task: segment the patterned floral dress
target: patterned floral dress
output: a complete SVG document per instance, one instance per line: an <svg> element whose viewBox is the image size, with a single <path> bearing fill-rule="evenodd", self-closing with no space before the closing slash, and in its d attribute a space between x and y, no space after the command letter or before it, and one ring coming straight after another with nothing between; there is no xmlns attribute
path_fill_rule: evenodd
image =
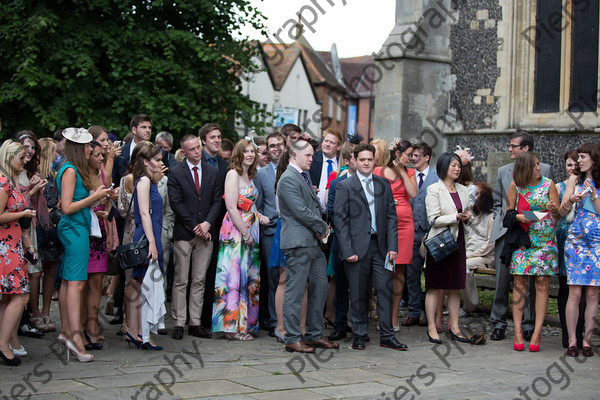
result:
<svg viewBox="0 0 600 400"><path fill-rule="evenodd" d="M546 218L534 223L530 227L528 232L532 247L528 248L521 247L513 253L510 271L512 275L556 275L558 272L558 253L554 228L554 224L550 218ZM544 176L541 183L534 187L517 188L517 193L521 195L529 202L531 211L546 212L546 204L549 200L549 192L552 181Z"/></svg>
<svg viewBox="0 0 600 400"><path fill-rule="evenodd" d="M227 212L224 218L219 235L220 245L218 256L215 284L215 300L213 305L212 332L241 333L258 332L259 282L259 223L254 202L250 210L246 212L238 208L240 215L255 243L249 246L244 242L241 234L235 226ZM239 190L239 194L254 201L258 193L252 181L249 185Z"/></svg>
<svg viewBox="0 0 600 400"><path fill-rule="evenodd" d="M575 219L570 225L567 238L565 244L565 257L567 272L567 285L600 286L600 217L597 213L590 211L593 206L588 196L582 202L575 205ZM577 191L583 190L583 185L578 185Z"/></svg>
<svg viewBox="0 0 600 400"><path fill-rule="evenodd" d="M30 287L26 263L23 257L23 249L21 241L21 228L18 220L17 220L0 225L0 294L21 294L30 292ZM26 206L26 200L9 182L6 178L0 176L0 189L8 194L8 200L4 212L11 213L20 212L24 210Z"/></svg>

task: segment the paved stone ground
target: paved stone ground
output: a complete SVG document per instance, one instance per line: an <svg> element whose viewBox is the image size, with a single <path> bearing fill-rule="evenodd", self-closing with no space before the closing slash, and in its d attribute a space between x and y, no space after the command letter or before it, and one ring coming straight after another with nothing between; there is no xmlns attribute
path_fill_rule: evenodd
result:
<svg viewBox="0 0 600 400"><path fill-rule="evenodd" d="M162 351L143 351L129 347L116 334L118 327L105 324L105 350L94 352L96 358L92 363L82 364L72 359L69 364L57 350L55 333L47 334L45 339L21 338L30 354L18 368L0 367L0 399L23 398L51 400L58 399L216 399L231 400L254 399L314 400L319 399L364 399L381 400L404 399L600 399L600 356L567 358L561 346L559 332L553 328L544 328L541 353L513 352L511 336L503 341L474 346L444 339L444 345L433 345L427 341L425 327L403 328L396 336L410 347L408 352L399 352L379 347L375 321L371 321L370 335L372 339L364 352L350 349L351 339L342 340L340 351L324 351L315 355L300 355L285 352L282 345L262 331L253 342L228 341L223 338L199 339L187 336L181 341L172 340L169 336L159 336L156 341L166 348ZM488 330L487 316L478 314L461 319L463 332ZM600 353L596 336L594 350Z"/></svg>

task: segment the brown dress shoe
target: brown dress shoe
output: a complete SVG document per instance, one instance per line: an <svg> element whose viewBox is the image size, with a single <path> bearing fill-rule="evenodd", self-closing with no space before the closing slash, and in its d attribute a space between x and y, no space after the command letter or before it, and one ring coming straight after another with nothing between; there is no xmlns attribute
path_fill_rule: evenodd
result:
<svg viewBox="0 0 600 400"><path fill-rule="evenodd" d="M304 341L304 344L311 347L316 348L337 349L340 347L338 342L331 342L324 338L321 338L315 341Z"/></svg>
<svg viewBox="0 0 600 400"><path fill-rule="evenodd" d="M426 318L424 318L419 321L419 326L423 327L427 327L428 326L428 322Z"/></svg>
<svg viewBox="0 0 600 400"><path fill-rule="evenodd" d="M211 334L205 330L202 326L198 325L190 325L188 328L188 333L189 335L201 338L210 338Z"/></svg>
<svg viewBox="0 0 600 400"><path fill-rule="evenodd" d="M409 317L400 325L404 326L408 326L408 327L417 325L419 324L419 320L417 318L413 317Z"/></svg>
<svg viewBox="0 0 600 400"><path fill-rule="evenodd" d="M286 344L284 349L288 352L311 353L314 353L314 348L312 347L307 346L303 343L301 342L297 342L292 344Z"/></svg>

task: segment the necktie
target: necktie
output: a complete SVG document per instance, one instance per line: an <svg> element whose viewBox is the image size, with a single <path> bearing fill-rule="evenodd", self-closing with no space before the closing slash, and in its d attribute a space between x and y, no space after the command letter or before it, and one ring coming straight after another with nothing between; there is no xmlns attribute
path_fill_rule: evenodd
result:
<svg viewBox="0 0 600 400"><path fill-rule="evenodd" d="M200 187L199 180L198 167L195 166L194 168L193 166L195 184L197 193L200 194Z"/></svg>
<svg viewBox="0 0 600 400"><path fill-rule="evenodd" d="M364 178L363 181L365 184L365 193L368 203L371 216L371 233L376 233L377 231L376 221L375 206L374 192L373 187L373 182L371 178Z"/></svg>
<svg viewBox="0 0 600 400"><path fill-rule="evenodd" d="M208 157L209 164L213 167L217 168L217 164L215 158L211 157L209 159Z"/></svg>
<svg viewBox="0 0 600 400"><path fill-rule="evenodd" d="M333 161L330 159L327 160L328 165L327 170L327 178L329 179L330 174L333 172Z"/></svg>
<svg viewBox="0 0 600 400"><path fill-rule="evenodd" d="M306 172L302 172L301 174L305 182L310 189L311 187L310 182L308 176Z"/></svg>
<svg viewBox="0 0 600 400"><path fill-rule="evenodd" d="M419 180L418 187L421 188L421 185L422 187L424 181L423 179L424 173L420 172L419 175Z"/></svg>

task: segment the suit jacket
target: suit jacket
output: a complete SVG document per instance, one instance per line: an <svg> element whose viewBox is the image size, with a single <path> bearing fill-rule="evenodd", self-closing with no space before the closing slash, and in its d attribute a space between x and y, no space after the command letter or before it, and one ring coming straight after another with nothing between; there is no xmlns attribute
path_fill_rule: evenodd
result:
<svg viewBox="0 0 600 400"><path fill-rule="evenodd" d="M324 157L322 151L316 151L313 156L313 161L310 168L309 173L313 185L318 187L320 182L323 164L323 159ZM339 163L339 159L337 156L338 161Z"/></svg>
<svg viewBox="0 0 600 400"><path fill-rule="evenodd" d="M355 174L343 181L338 183L334 207L334 216L336 235L338 239L340 250L340 258L344 260L353 255L358 255L359 260L365 257L369 248L371 237L371 215L368 202L361 183L358 173ZM376 223L379 248L383 256L389 251L398 251L397 215L391 185L387 179L373 175Z"/></svg>
<svg viewBox="0 0 600 400"><path fill-rule="evenodd" d="M514 162L503 166L498 169L495 187L493 194L494 202L494 221L490 241L495 241L505 235L507 228L503 227L503 222L506 210L508 189L513 179ZM541 171L541 175L553 180L552 168L548 164L540 163Z"/></svg>
<svg viewBox="0 0 600 400"><path fill-rule="evenodd" d="M347 173L333 180L330 184L327 201L328 206L327 211L329 223L334 227L334 208L336 195L337 185L342 181L348 178L349 175Z"/></svg>
<svg viewBox="0 0 600 400"><path fill-rule="evenodd" d="M217 170L201 162L201 182L200 193L197 193L194 180L186 162L185 161L172 168L168 181L168 192L170 205L175 215L175 221L173 231L173 240L192 240L195 236L192 229L201 222L208 221L211 225L210 232L213 239L218 238L219 228L221 224L220 218L223 207L223 190Z"/></svg>
<svg viewBox="0 0 600 400"><path fill-rule="evenodd" d="M227 170L229 163L221 157L217 155L215 158L216 158L218 166L218 173L220 180L221 186L225 187L224 186L225 178L228 171ZM207 159L205 151L202 151L202 155L201 162L203 165L205 164L210 167L212 167L211 166Z"/></svg>
<svg viewBox="0 0 600 400"><path fill-rule="evenodd" d="M282 223L281 230L280 249L287 249L316 246L318 243L315 233L323 236L327 230L327 224L322 220L320 202L316 194L306 183L303 178L293 165L289 165L280 178L277 189L277 195L279 199L279 205Z"/></svg>
<svg viewBox="0 0 600 400"><path fill-rule="evenodd" d="M117 188L120 184L121 178L126 175L126 173L130 160L130 151L132 142L130 142L125 144L122 149L121 155L115 158L113 167L112 176L112 181Z"/></svg>
<svg viewBox="0 0 600 400"><path fill-rule="evenodd" d="M428 222L431 226L428 237L432 237L449 227L455 241L458 237L458 221L456 216L458 211L452 198L444 182L439 181L429 186L427 190L426 205ZM469 193L467 187L457 183L456 188L464 211L469 205Z"/></svg>
<svg viewBox="0 0 600 400"><path fill-rule="evenodd" d="M256 207L260 213L268 217L270 221L268 225L261 225L262 234L273 235L275 231L278 215L276 207L276 198L274 189L276 176L271 164L271 162L258 171L256 179L254 181L256 187L258 191L258 195L256 201Z"/></svg>
<svg viewBox="0 0 600 400"><path fill-rule="evenodd" d="M439 180L436 170L430 165L429 167L429 171L422 185L418 190L417 197L409 199L413 212L413 219L415 232L419 229L425 232L429 230L429 223L427 219L427 213L425 203L428 187ZM417 181L418 186L418 170L415 174Z"/></svg>

